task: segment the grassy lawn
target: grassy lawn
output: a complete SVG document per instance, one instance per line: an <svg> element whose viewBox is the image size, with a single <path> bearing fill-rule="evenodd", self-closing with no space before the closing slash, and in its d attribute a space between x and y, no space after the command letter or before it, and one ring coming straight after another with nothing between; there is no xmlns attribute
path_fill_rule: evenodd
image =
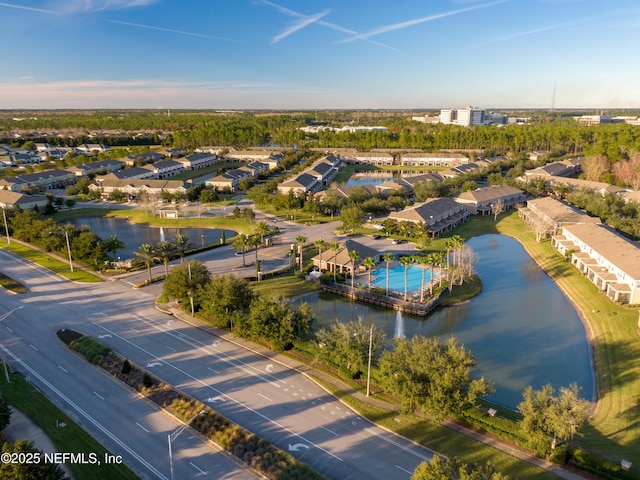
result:
<svg viewBox="0 0 640 480"><path fill-rule="evenodd" d="M466 463L482 463L490 462L497 470L513 479L538 479L545 480L558 479L555 475L493 448L475 441L450 429L440 426L433 422L413 415L406 415L396 412L383 409L361 402L330 384L314 377L315 381L323 385L326 389L367 418L384 427L438 452L445 452L448 457L458 457Z"/></svg>
<svg viewBox="0 0 640 480"><path fill-rule="evenodd" d="M583 448L618 463L623 457L636 465L640 463L640 379L640 340L637 334L638 310L614 304L576 269L564 260L551 246L549 241L536 242L534 233L520 220L515 212L500 215L495 225L497 232L512 236L518 239L527 251L555 282L572 302L582 317L588 324L588 333L591 339L596 373L598 399L595 411L586 429L584 437L575 442ZM470 233L475 230L469 226Z"/></svg>
<svg viewBox="0 0 640 480"><path fill-rule="evenodd" d="M7 276L0 272L0 287L4 288L14 293L23 294L27 292L26 287L17 281Z"/></svg>
<svg viewBox="0 0 640 480"><path fill-rule="evenodd" d="M3 375L0 385L0 389L8 402L24 413L46 433L53 442L59 452L89 453L96 453L100 459L108 451L61 411L43 395L22 378L11 374L11 383L7 384ZM92 480L98 478L102 480L133 480L138 478L129 468L122 464L84 465L76 463L68 465L75 480ZM58 423L66 424L65 428L55 428Z"/></svg>
<svg viewBox="0 0 640 480"><path fill-rule="evenodd" d="M2 244L1 248L3 248L24 258L29 261L49 270L59 275L72 281L88 283L95 282L102 282L101 278L86 271L75 268L72 273L68 263L49 256L47 253L32 249L16 242L9 244Z"/></svg>
<svg viewBox="0 0 640 480"><path fill-rule="evenodd" d="M299 277L297 272L290 272L258 282L251 282L251 286L255 293L273 295L282 295L288 298L292 298L296 296L317 291L319 290L315 283L309 282Z"/></svg>

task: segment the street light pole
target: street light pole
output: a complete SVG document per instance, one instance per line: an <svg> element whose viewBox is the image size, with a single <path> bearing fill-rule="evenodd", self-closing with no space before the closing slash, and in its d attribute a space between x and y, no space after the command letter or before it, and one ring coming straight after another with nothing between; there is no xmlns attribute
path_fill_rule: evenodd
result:
<svg viewBox="0 0 640 480"><path fill-rule="evenodd" d="M368 366L367 377L367 381L366 396L369 397L370 393L370 381L371 371L372 351L373 329L373 323L370 328L369 343Z"/></svg>
<svg viewBox="0 0 640 480"><path fill-rule="evenodd" d="M2 208L4 223L5 230L7 242L7 244L11 244L10 239L8 225L7 221L5 208Z"/></svg>
<svg viewBox="0 0 640 480"><path fill-rule="evenodd" d="M70 242L68 232L69 231L65 230L66 246L67 246L69 262L71 272L73 273L74 271L70 246Z"/></svg>
<svg viewBox="0 0 640 480"><path fill-rule="evenodd" d="M172 446L172 441L176 439L189 425L195 418L202 414L206 413L206 410L203 409L195 415L187 422L181 426L172 433L168 434L168 447L170 467L170 479L175 480L173 463Z"/></svg>

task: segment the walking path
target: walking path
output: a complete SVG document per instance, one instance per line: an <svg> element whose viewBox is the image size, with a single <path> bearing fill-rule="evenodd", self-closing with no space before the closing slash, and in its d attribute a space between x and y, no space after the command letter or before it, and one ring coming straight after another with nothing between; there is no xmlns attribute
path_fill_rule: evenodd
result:
<svg viewBox="0 0 640 480"><path fill-rule="evenodd" d="M35 424L29 417L15 407L11 406L11 411L10 424L2 431L9 439L12 442L25 439L32 442L36 448L46 453L54 453L58 451L51 440L42 429ZM66 465L62 464L60 466L68 477L73 480L71 473Z"/></svg>
<svg viewBox="0 0 640 480"><path fill-rule="evenodd" d="M162 312L172 315L188 324L217 336L259 355L298 371L312 380L316 377L327 383L331 384L360 401L382 409L393 411L399 411L399 407L379 399L367 396L337 378L315 369L294 359L240 338L230 333L207 324L195 318L178 308L164 305L156 307ZM477 441L493 447L512 456L546 470L566 480L583 480L587 478L564 469L545 460L534 456L513 446L509 443L496 438L484 435L452 422L445 421L443 425Z"/></svg>

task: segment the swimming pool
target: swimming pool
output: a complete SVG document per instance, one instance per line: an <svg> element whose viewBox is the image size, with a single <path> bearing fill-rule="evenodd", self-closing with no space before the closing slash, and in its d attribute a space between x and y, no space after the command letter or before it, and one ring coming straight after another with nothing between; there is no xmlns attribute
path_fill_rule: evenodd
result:
<svg viewBox="0 0 640 480"><path fill-rule="evenodd" d="M404 292L404 273L405 267L401 265L389 268L389 291L395 291ZM407 291L419 291L422 284L422 277L423 267L412 265L407 269ZM381 288L386 288L386 265L372 271L372 285ZM430 271L427 266L425 274L425 287L430 279ZM436 275L437 269L434 269L434 276Z"/></svg>

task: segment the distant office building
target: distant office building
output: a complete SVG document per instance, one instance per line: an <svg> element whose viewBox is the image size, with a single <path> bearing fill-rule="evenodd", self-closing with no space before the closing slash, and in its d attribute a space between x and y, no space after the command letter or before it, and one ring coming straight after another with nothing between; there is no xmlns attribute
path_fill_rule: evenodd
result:
<svg viewBox="0 0 640 480"><path fill-rule="evenodd" d="M462 109L442 109L440 115L440 122L446 124L454 124L463 126L480 125L485 125L485 114L484 110L469 106Z"/></svg>

